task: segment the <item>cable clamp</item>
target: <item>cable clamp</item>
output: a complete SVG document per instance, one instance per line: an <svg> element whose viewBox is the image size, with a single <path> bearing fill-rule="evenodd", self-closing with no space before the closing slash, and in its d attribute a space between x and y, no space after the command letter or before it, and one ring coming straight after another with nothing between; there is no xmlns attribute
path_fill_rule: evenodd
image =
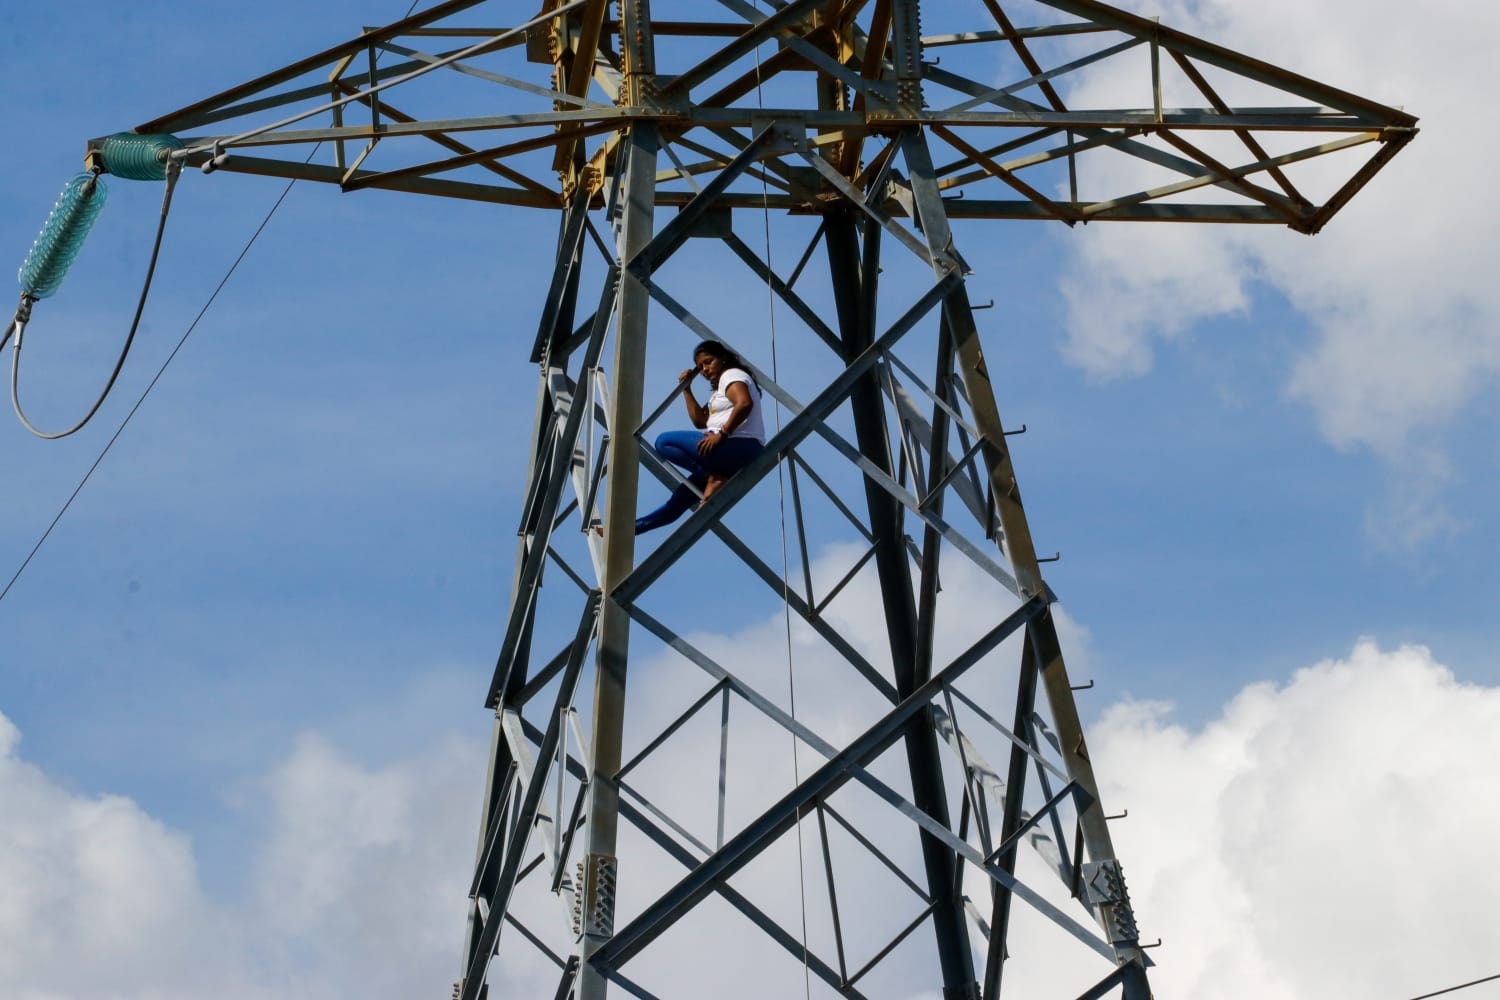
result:
<svg viewBox="0 0 1500 1000"><path fill-rule="evenodd" d="M203 163L201 167L202 172L206 174L213 172L222 166L227 159L228 154L224 153L221 143L216 141L213 145L210 158Z"/></svg>

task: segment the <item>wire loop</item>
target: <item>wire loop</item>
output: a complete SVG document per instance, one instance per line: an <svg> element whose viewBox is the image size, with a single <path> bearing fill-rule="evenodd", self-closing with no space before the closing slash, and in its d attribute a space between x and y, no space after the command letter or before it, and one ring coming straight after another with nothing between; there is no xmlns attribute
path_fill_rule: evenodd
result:
<svg viewBox="0 0 1500 1000"><path fill-rule="evenodd" d="M13 409L23 426L35 436L48 440L56 440L72 435L87 425L100 408L118 379L135 339L148 297L157 263L175 186L181 170L181 160L172 160L166 165L165 188L158 225L145 277L134 315L126 338L113 369L103 389L81 420L63 431L47 432L38 429L27 417L19 399L19 366L25 320L21 318L21 309L12 325L15 336L12 358L10 388ZM28 296L23 293L22 306L28 320L30 312Z"/></svg>

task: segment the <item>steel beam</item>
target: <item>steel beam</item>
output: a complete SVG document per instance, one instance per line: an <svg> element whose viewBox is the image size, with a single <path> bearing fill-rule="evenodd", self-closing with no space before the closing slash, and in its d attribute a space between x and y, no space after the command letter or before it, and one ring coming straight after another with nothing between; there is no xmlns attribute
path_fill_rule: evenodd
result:
<svg viewBox="0 0 1500 1000"><path fill-rule="evenodd" d="M620 802L616 776L621 768L629 640L629 618L614 592L634 567L634 522L638 505L639 445L633 433L613 433L608 446L610 485L605 504L604 604L601 615L595 682L587 851L579 957L578 1000L603 1000L608 984L591 957L611 940L613 932L613 899L606 895L613 887L602 883L614 875ZM642 418L649 294L641 276L628 269L622 274L615 345L611 427L636 428ZM650 242L653 232L653 189L660 140L653 125L642 123L631 129L620 149L624 179L620 229L620 259L633 261Z"/></svg>
<svg viewBox="0 0 1500 1000"><path fill-rule="evenodd" d="M865 491L886 628L898 697L905 698L929 678L923 672L931 666L918 652L921 631L902 531L902 506L867 478ZM875 310L881 228L869 225L862 261L854 219L848 208L826 213L823 222L837 314L846 355L859 356L875 341ZM945 998L977 1000L978 996L964 915L957 890L957 866L954 854L925 832L920 837ZM907 724L904 740L915 804L942 826L950 825L936 734L930 713L916 713ZM893 474L881 388L874 371L870 369L849 388L852 413L860 452L889 476Z"/></svg>
<svg viewBox="0 0 1500 1000"><path fill-rule="evenodd" d="M999 515L1007 554L1024 595L1048 594L1037 558L978 333L964 286L958 285L945 306L953 326L961 370L977 427L985 440L984 457ZM1049 609L1032 623L1027 632L1041 665L1041 676L1071 779L1081 787L1088 800L1079 818L1090 857L1111 862L1116 858L1054 623ZM952 235L940 195L932 179L931 162L923 135L911 131L902 142L913 177L913 191L924 230L935 247L951 247ZM1117 940L1117 962L1144 966L1144 956L1137 940Z"/></svg>

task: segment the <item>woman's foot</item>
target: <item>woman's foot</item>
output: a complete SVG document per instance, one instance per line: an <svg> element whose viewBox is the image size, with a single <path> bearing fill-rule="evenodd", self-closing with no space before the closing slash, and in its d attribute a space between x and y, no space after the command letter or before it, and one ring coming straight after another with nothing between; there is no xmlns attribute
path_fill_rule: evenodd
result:
<svg viewBox="0 0 1500 1000"><path fill-rule="evenodd" d="M708 474L703 490L703 502L707 502L727 481L727 477L723 477L713 474Z"/></svg>

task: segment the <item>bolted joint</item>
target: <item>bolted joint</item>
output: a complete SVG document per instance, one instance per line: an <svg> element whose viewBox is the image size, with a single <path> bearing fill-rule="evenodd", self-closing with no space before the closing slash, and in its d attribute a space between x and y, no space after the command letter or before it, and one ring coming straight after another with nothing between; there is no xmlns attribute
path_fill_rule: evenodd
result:
<svg viewBox="0 0 1500 1000"><path fill-rule="evenodd" d="M576 866L576 879L573 885L574 889L572 900L572 927L575 938L581 936L582 932L583 893L581 888L584 882L585 862L579 861Z"/></svg>
<svg viewBox="0 0 1500 1000"><path fill-rule="evenodd" d="M675 77L641 73L635 73L626 77L616 102L617 107L638 109L653 116L678 117L688 117L692 109L690 98L671 87Z"/></svg>
<svg viewBox="0 0 1500 1000"><path fill-rule="evenodd" d="M767 138L765 148L767 152L806 152L810 147L807 137L807 125L803 116L780 113L752 112L751 119L751 133L757 135L770 128L771 133Z"/></svg>
<svg viewBox="0 0 1500 1000"><path fill-rule="evenodd" d="M618 859L609 855L590 854L585 861L579 862L580 891L575 895L574 916L574 933L594 937L610 937L613 932L617 881Z"/></svg>
<svg viewBox="0 0 1500 1000"><path fill-rule="evenodd" d="M923 92L920 79L898 79L896 86L896 101L898 113L914 120L919 116L924 104Z"/></svg>
<svg viewBox="0 0 1500 1000"><path fill-rule="evenodd" d="M1120 863L1115 858L1102 861L1086 863L1083 867L1083 882L1087 892L1087 901L1098 908L1099 917L1112 944L1135 944L1140 938Z"/></svg>

